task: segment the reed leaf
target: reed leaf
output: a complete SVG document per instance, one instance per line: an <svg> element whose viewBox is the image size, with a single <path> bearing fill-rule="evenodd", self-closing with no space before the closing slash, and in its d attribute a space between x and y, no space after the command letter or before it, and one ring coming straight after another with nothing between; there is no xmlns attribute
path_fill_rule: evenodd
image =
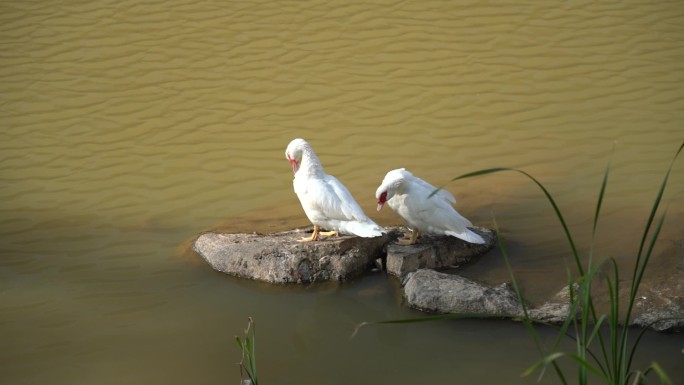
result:
<svg viewBox="0 0 684 385"><path fill-rule="evenodd" d="M672 383L665 371L662 368L658 363L654 362L653 362L649 368L645 371L645 375L648 375L650 371L652 371L656 373L662 384L667 385L671 385Z"/></svg>
<svg viewBox="0 0 684 385"><path fill-rule="evenodd" d="M637 267L640 260L644 245L645 245L648 233L650 231L651 225L654 219L661 200L670 175L673 166L677 158L681 152L684 147L684 142L683 142L676 153L671 162L666 173L663 181L661 184L648 219L646 224L637 255ZM633 278L636 277L636 270L635 274Z"/></svg>
<svg viewBox="0 0 684 385"><path fill-rule="evenodd" d="M599 217L606 189L611 165L610 160L605 170L597 200L597 203L594 215L592 229L592 244L595 236Z"/></svg>
<svg viewBox="0 0 684 385"><path fill-rule="evenodd" d="M367 326L378 325L401 324L409 324L447 320L470 319L480 319L493 318L497 319L506 318L517 318L517 315L509 314L501 314L495 315L488 313L449 313L445 314L428 315L422 317L392 320L374 321L365 321L357 325L349 338L354 338L363 327Z"/></svg>
<svg viewBox="0 0 684 385"><path fill-rule="evenodd" d="M238 364L240 368L241 378L243 381L245 373L253 385L258 385L256 364L255 341L256 332L255 329L255 324L251 316L249 319L247 328L244 332L245 334L244 341L240 339L240 337L235 337L237 344L241 351L242 355L241 360ZM251 339L250 336L250 329L251 331Z"/></svg>
<svg viewBox="0 0 684 385"><path fill-rule="evenodd" d="M461 175L452 179L451 182L462 179L478 176L491 174L506 171L510 171L519 173L525 176L538 186L542 191L551 205L556 215L560 222L572 251L580 275L584 275L584 269L581 263L577 249L572 236L565 220L555 200L545 186L530 174L522 170L511 168L495 168L485 169ZM429 199L446 186L444 184L432 192L428 197Z"/></svg>

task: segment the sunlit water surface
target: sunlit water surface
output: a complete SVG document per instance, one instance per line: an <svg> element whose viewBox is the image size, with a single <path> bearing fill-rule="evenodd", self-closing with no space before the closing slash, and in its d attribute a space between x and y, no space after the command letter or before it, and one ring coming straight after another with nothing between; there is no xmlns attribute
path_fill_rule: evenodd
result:
<svg viewBox="0 0 684 385"><path fill-rule="evenodd" d="M214 228L243 232L283 230L308 224L291 187L292 174L283 152L289 140L302 136L311 142L328 171L342 180L372 218L385 225L402 223L391 210L375 213L374 191L388 170L402 166L436 185L464 173L493 166L525 169L544 183L558 201L582 253L589 250L593 212L604 168L611 160L612 168L594 253L614 257L629 269L649 210L668 164L684 137L684 9L679 2L525 2L514 5L433 1L407 2L254 2L162 1L143 4L124 0L50 3L6 1L0 6L0 337L0 382L7 384L202 384L239 383L239 353L232 337L241 334L250 315L256 320L259 374L265 384L308 384L535 383L536 378L518 376L538 358L532 339L520 324L506 321L466 321L368 327L350 337L359 322L418 316L404 305L397 280L378 272L347 282L298 287L269 285L227 277L210 269L188 249L197 233ZM536 185L517 173L506 173L453 182L446 186L458 199L457 209L479 226L501 226L517 274L530 301L539 302L564 286L569 250L558 221ZM682 266L684 163L676 163L663 201L669 213L649 274L652 280ZM648 334L637 358L640 367L657 360L676 382L684 377L683 336ZM493 285L510 279L499 252L495 250L461 271L468 277ZM552 342L553 332L543 330L545 341Z"/></svg>

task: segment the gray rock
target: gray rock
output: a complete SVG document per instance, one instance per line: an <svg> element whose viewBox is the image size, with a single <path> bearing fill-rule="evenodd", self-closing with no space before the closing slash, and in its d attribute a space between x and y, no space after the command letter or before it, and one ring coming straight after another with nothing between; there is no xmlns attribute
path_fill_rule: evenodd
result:
<svg viewBox="0 0 684 385"><path fill-rule="evenodd" d="M330 280L344 280L367 270L373 264L374 260L383 254L383 248L396 234L390 234L374 238L363 238L352 236L329 237L321 241L300 243L299 239L310 234L303 230L295 230L265 235L259 234L230 234L209 232L200 235L193 243L193 249L216 270L232 275L273 283L305 283Z"/></svg>
<svg viewBox="0 0 684 385"><path fill-rule="evenodd" d="M514 291L506 284L492 288L481 285L461 276L442 273L428 269L422 269L411 274L407 279L404 291L409 306L424 311L438 313L475 313L505 316L518 316L522 314L522 308Z"/></svg>
<svg viewBox="0 0 684 385"><path fill-rule="evenodd" d="M651 309L651 311L643 312L633 318L631 326L647 327L660 332L681 332L684 328L684 310L678 305L676 305L671 307L658 309Z"/></svg>
<svg viewBox="0 0 684 385"><path fill-rule="evenodd" d="M438 237L424 236L418 244L407 246L397 245L394 241L400 236L402 229L397 227L390 227L386 236L371 238L364 238L349 236L329 237L320 241L303 243L297 242L300 238L310 234L311 230L300 229L271 234L233 234L209 232L200 235L193 243L193 249L215 269L236 276L264 281L271 283L307 283L316 281L335 280L340 281L361 273L376 265L381 268L386 255L386 267L390 273L403 278L407 274L420 268L448 268L468 262L473 258L486 252L494 246L496 239L494 231L484 228L473 228L488 241L483 245L473 245L453 237Z"/></svg>
<svg viewBox="0 0 684 385"><path fill-rule="evenodd" d="M404 287L404 294L409 306L424 311L434 313L477 313L495 316L518 318L522 315L522 306L511 286L504 284L494 287L485 286L460 276L424 269L408 275ZM647 327L660 332L675 332L684 330L684 301L680 294L684 281L684 275L678 273L656 286L642 285L629 326ZM568 286L567 286L540 307L528 307L528 316L536 321L554 324L559 324L565 321L569 315L570 307Z"/></svg>
<svg viewBox="0 0 684 385"><path fill-rule="evenodd" d="M684 331L684 268L678 267L672 271L672 274L660 278L655 281L642 283L639 290L633 312L632 324L638 326L647 326L657 331L666 332L679 332Z"/></svg>
<svg viewBox="0 0 684 385"><path fill-rule="evenodd" d="M451 236L435 236L423 235L415 245L400 245L396 243L392 243L387 246L387 259L386 264L387 272L398 277L403 281L409 273L422 269L433 269L437 270L451 268L470 262L474 258L484 254L495 246L497 240L495 231L485 228L478 227L470 228L485 239L486 244L472 244Z"/></svg>
<svg viewBox="0 0 684 385"><path fill-rule="evenodd" d="M532 320L553 324L561 324L566 320L570 313L570 291L567 285L548 301L539 307L530 309L528 314ZM576 292L579 288L579 284L574 284L574 289ZM580 309L576 309L578 318L580 314Z"/></svg>

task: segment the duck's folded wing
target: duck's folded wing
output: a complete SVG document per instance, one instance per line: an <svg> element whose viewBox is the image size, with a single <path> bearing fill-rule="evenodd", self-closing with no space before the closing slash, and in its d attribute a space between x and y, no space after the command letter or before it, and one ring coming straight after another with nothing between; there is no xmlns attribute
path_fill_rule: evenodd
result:
<svg viewBox="0 0 684 385"><path fill-rule="evenodd" d="M328 176L327 183L333 191L333 196L336 197L334 204L336 208L343 216L347 220L362 220L366 219L366 216L347 188L336 178L332 176Z"/></svg>
<svg viewBox="0 0 684 385"><path fill-rule="evenodd" d="M327 219L342 220L340 221L360 220L366 218L362 210L356 202L346 187L333 176L327 175L322 179L318 179L307 184L305 196L306 203L301 202L317 212Z"/></svg>
<svg viewBox="0 0 684 385"><path fill-rule="evenodd" d="M437 188L429 183L417 177L412 177L412 183L415 183L416 187L420 189L425 196L426 197L433 193ZM448 191L444 189L440 189L436 194L429 199L441 199L451 203L451 204L455 204L456 200L454 196Z"/></svg>

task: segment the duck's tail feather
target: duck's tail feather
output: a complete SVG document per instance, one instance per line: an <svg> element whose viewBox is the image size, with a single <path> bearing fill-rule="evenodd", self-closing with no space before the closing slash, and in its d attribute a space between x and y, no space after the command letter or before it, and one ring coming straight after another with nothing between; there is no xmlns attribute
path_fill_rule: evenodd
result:
<svg viewBox="0 0 684 385"><path fill-rule="evenodd" d="M342 232L349 233L362 237L368 238L377 237L383 235L386 231L386 230L370 220L363 222L357 221L353 221L345 222L343 227Z"/></svg>
<svg viewBox="0 0 684 385"><path fill-rule="evenodd" d="M482 244L486 243L484 239L478 234L474 232L469 229L465 229L465 231L460 232L450 231L446 231L445 234L461 239L470 243L478 244Z"/></svg>

